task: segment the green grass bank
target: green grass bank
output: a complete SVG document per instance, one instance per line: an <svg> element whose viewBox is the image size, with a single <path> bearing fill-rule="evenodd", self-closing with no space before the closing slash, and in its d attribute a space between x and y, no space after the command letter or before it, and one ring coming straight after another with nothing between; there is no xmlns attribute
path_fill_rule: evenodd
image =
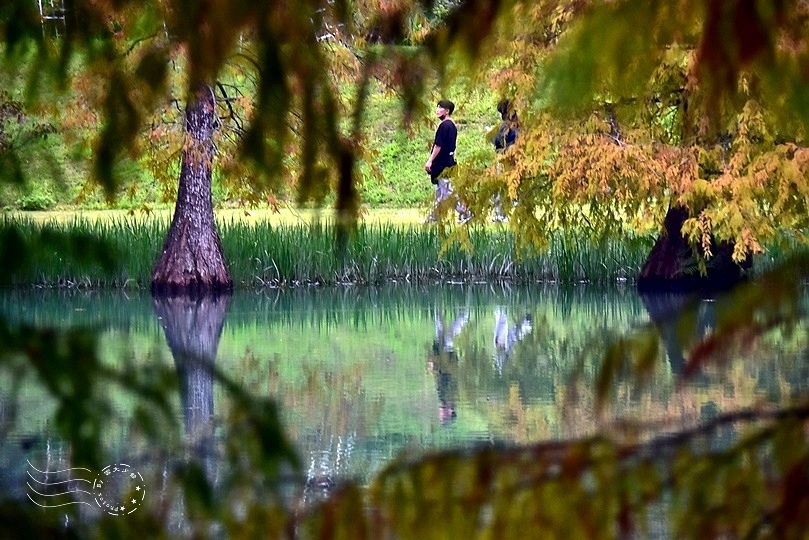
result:
<svg viewBox="0 0 809 540"><path fill-rule="evenodd" d="M328 219L309 219L302 215L261 219L250 216L219 216L219 232L235 285L241 288L286 287L314 285L377 284L396 282L426 283L446 281L583 282L607 283L633 280L651 246L653 238L632 238L600 244L569 234L557 233L546 251L518 254L512 232L503 226L441 227L418 224L419 211L408 211L394 219L386 219L384 214L368 217L359 224L341 254L335 241L335 229ZM36 215L36 220L23 214L5 215L0 226L0 240L32 254L21 261L8 261L3 270L6 284L14 286L73 287L149 287L152 267L165 238L169 223L167 213L146 218L107 213L89 217Z"/></svg>

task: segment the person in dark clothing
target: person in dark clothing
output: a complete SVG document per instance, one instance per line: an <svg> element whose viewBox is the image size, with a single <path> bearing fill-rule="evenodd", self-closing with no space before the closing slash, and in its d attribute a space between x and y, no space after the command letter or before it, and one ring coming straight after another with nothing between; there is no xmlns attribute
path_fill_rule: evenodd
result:
<svg viewBox="0 0 809 540"><path fill-rule="evenodd" d="M501 116L501 122L496 133L490 139L497 153L502 154L511 146L515 143L519 130L519 119L510 100L504 99L497 103L497 110ZM494 207L494 214L493 221L499 222L503 222L508 219L502 210L502 196L498 193L493 197ZM497 173L502 172L502 165L498 160L497 167Z"/></svg>
<svg viewBox="0 0 809 540"><path fill-rule="evenodd" d="M501 100L497 105L497 110L501 116L501 123L497 132L491 140L497 152L502 152L515 143L519 130L519 118L510 101L511 100Z"/></svg>
<svg viewBox="0 0 809 540"><path fill-rule="evenodd" d="M428 223L436 220L435 213L438 205L453 193L449 177L450 172L456 164L455 155L457 136L457 128L451 117L455 107L450 100L442 100L437 103L436 115L440 120L431 149L431 154L424 166L425 171L430 175L431 181L435 188L435 200L433 208L427 219ZM456 210L459 215L459 222L464 223L471 219L471 213L456 195Z"/></svg>

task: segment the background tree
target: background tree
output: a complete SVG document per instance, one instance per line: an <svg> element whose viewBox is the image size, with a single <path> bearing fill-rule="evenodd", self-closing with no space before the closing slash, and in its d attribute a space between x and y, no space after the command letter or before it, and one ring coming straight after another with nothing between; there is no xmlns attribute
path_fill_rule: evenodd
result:
<svg viewBox="0 0 809 540"><path fill-rule="evenodd" d="M0 166L3 170L4 177L11 182L20 183L25 180L25 168L21 153L30 152L32 143L54 132L54 127L49 124L34 122L29 119L24 104L11 98L6 92L0 90Z"/></svg>
<svg viewBox="0 0 809 540"><path fill-rule="evenodd" d="M516 164L499 175L490 170L487 179L467 196L484 210L490 194L505 182L511 199L521 201L513 213L512 227L526 245L545 246L550 231L563 229L603 236L663 229L640 279L642 286L673 282L685 285L699 272L719 281L732 281L763 247L806 226L805 197L806 169L803 115L794 115L806 101L804 78L796 71L807 52L802 32L807 16L806 3L722 2L679 1L650 5L639 2L552 2L520 3L509 15L500 19L497 33L487 48L486 77L502 96L514 98L523 124L521 142L503 158Z"/></svg>
<svg viewBox="0 0 809 540"><path fill-rule="evenodd" d="M172 222L162 251L152 273L152 289L153 293L204 292L218 292L230 290L233 285L216 228L213 209L212 192L213 133L217 126L216 106L212 86L201 85L186 110L186 142L183 148L178 194Z"/></svg>
<svg viewBox="0 0 809 540"><path fill-rule="evenodd" d="M78 58L84 69L76 78L82 91L80 108L92 111L86 121L101 122L94 145L94 178L112 198L123 182L121 165L137 161L146 149L152 158L151 169L159 180L175 167L160 167L182 147L175 219L153 276L154 290L228 289L231 285L216 234L210 199L210 183L215 156L226 156L221 174L230 176L253 203L269 188L276 188L288 169L293 169L298 201L322 204L327 194L334 192L342 236L357 217L356 162L362 144L361 123L364 100L376 55L363 50L366 31L356 23L367 21L382 28L379 39L386 43L400 43L408 31L404 8L388 3L355 17L345 2L316 1L268 6L251 3L201 2L190 6L168 2L150 2L137 5L76 2L68 6L65 36L54 43L43 37L33 11L35 4L19 1L5 9L25 23L18 28L3 27L10 55L38 54L44 63L26 66L32 87L47 74L56 74L58 83L67 84L73 77L67 66ZM353 85L340 89L325 66L355 72ZM196 102L197 89L205 85L219 93L217 104ZM171 118L185 101L186 116L171 129ZM225 117L234 129L218 134ZM162 192L174 192L163 183ZM142 135L149 124L148 138Z"/></svg>

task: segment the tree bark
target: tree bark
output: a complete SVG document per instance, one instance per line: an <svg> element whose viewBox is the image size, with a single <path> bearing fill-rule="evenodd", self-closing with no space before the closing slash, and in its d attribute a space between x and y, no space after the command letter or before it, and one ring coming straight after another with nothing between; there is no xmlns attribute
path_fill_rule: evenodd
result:
<svg viewBox="0 0 809 540"><path fill-rule="evenodd" d="M152 292L156 294L171 295L224 292L232 290L233 284L216 227L213 210L212 189L213 135L218 123L213 90L209 85L202 85L197 90L192 101L187 105L185 115L185 141L182 157L178 194L173 217L162 251L152 271Z"/></svg>
<svg viewBox="0 0 809 540"><path fill-rule="evenodd" d="M717 242L711 238L711 251L713 255L707 262L705 275L700 274L696 264L696 256L687 240L682 234L682 225L689 216L689 212L685 207L670 207L664 220L664 228L652 249L638 277L637 288L641 293L668 292L700 292L709 294L729 290L745 278L745 271L751 267L753 261L749 258L741 264L734 262L732 256L734 245L729 241Z"/></svg>

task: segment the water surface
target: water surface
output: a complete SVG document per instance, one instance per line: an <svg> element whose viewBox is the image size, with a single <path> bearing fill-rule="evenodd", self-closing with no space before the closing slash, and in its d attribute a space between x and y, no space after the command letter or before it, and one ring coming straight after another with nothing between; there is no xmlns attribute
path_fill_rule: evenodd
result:
<svg viewBox="0 0 809 540"><path fill-rule="evenodd" d="M688 319L677 321L664 316L683 300L675 297L642 298L631 288L475 285L244 291L214 303L154 302L147 293L111 291L6 290L0 293L0 312L14 325L93 327L101 331L101 355L110 366L147 370L151 366L176 368L178 389L172 400L181 438L193 438L202 425L222 425L231 409L229 399L208 371L189 361L189 354L206 360L252 395L271 398L279 404L284 425L302 462L304 476L315 485L330 485L348 479L365 482L397 456L429 452L440 448L501 443L514 444L583 437L601 430L615 430L615 418L655 425L658 432L692 426L730 410L765 402L782 402L807 387L805 327L787 334L776 330L738 350L722 364L712 364L686 380L681 379L692 341L710 334L730 311L719 302L701 301ZM32 377L0 383L0 416L9 425L13 402L16 415L0 446L0 465L7 494L25 499L27 462L46 467L70 466L70 451L54 433L53 404L48 391ZM639 388L631 377L617 377L610 382L608 407L598 408L594 389L606 350L617 337L652 331L661 338L645 386ZM110 460L149 468L161 453L127 425L139 405L134 397L111 387L114 409L104 442ZM214 484L221 464L222 431L214 427L204 455ZM714 444L726 444L733 431L720 433Z"/></svg>

